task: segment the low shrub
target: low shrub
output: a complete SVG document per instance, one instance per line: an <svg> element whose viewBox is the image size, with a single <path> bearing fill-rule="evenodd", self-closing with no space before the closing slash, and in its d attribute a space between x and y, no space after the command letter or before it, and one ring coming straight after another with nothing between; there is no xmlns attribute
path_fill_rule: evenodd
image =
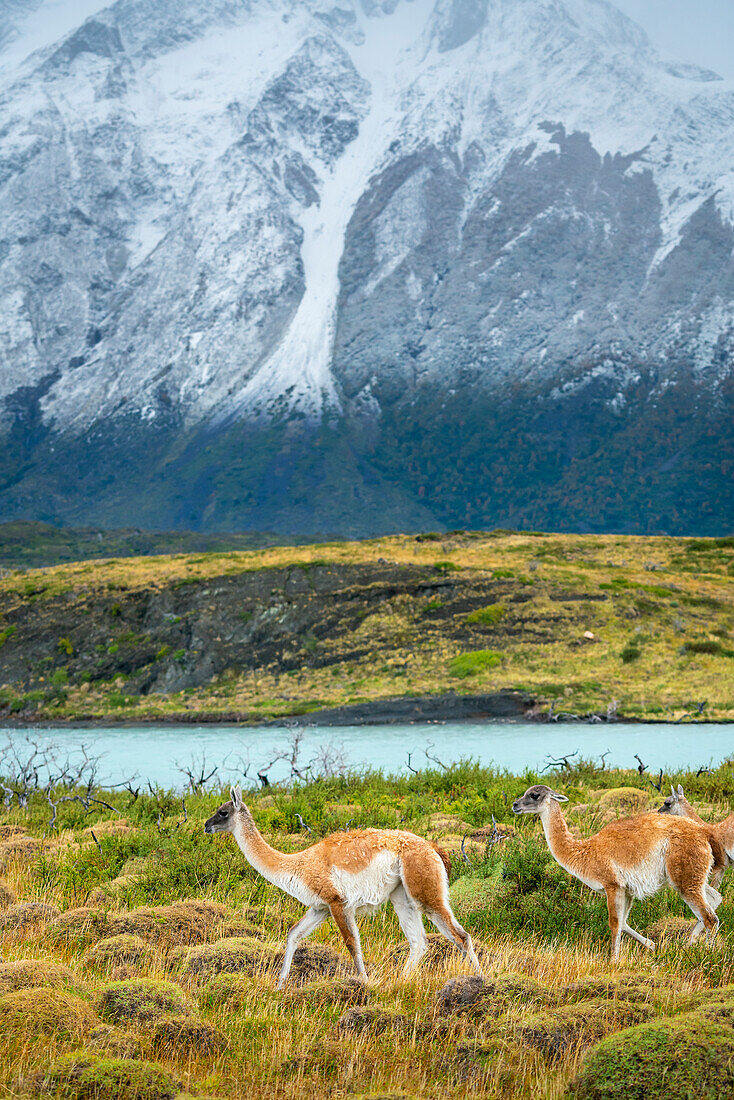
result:
<svg viewBox="0 0 734 1100"><path fill-rule="evenodd" d="M566 1095L571 1100L668 1100L674 1096L700 1100L714 1100L734 1094L734 1033L731 1028L705 1020L694 1013L671 1019L661 1019L632 1028L605 1039L585 1056L576 1076L569 1084Z"/></svg>
<svg viewBox="0 0 734 1100"><path fill-rule="evenodd" d="M35 1094L53 1094L65 1100L174 1100L181 1086L173 1076L158 1066L148 1062L122 1058L112 1058L78 1052L58 1058L37 1080Z"/></svg>
<svg viewBox="0 0 734 1100"><path fill-rule="evenodd" d="M476 610L467 615L465 621L469 624L475 624L487 626L495 625L505 616L507 608L500 604L493 604Z"/></svg>
<svg viewBox="0 0 734 1100"><path fill-rule="evenodd" d="M189 1011L181 988L171 982L142 978L109 983L102 991L99 1001L99 1013L105 1019L112 1022L127 1020L145 1021L157 1019L166 1014L183 1014Z"/></svg>
<svg viewBox="0 0 734 1100"><path fill-rule="evenodd" d="M450 675L457 678L466 678L488 669L495 667L501 663L503 656L499 653L488 649L468 652L457 656L452 659L449 666Z"/></svg>

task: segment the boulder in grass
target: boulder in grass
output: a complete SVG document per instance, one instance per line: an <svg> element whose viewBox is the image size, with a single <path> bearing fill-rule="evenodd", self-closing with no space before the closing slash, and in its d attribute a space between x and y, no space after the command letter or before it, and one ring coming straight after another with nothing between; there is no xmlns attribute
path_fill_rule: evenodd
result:
<svg viewBox="0 0 734 1100"><path fill-rule="evenodd" d="M717 1100L734 1095L734 1030L703 1018L694 1013L672 1018L664 1018L622 1031L605 1039L586 1053L575 1076L568 1085L565 1096L568 1100L670 1100L676 1096L699 1100Z"/></svg>
<svg viewBox="0 0 734 1100"><path fill-rule="evenodd" d="M35 1076L30 1089L37 1095L52 1094L60 1100L174 1100L180 1089L180 1083L168 1072L153 1063L125 1058L114 1058L82 1052L77 1052L60 1057L42 1073Z"/></svg>
<svg viewBox="0 0 734 1100"><path fill-rule="evenodd" d="M21 959L0 964L0 994L41 986L55 988L72 988L76 983L75 976L71 970L61 964L39 959Z"/></svg>
<svg viewBox="0 0 734 1100"><path fill-rule="evenodd" d="M31 987L0 995L0 1034L22 1038L51 1035L56 1038L81 1040L88 1034L98 1021L90 1005L79 997L67 991L42 987Z"/></svg>
<svg viewBox="0 0 734 1100"><path fill-rule="evenodd" d="M168 1014L187 1014L189 1009L181 988L173 983L143 978L109 983L102 991L98 1006L100 1015L109 1022L118 1023L127 1020L138 1022L154 1020Z"/></svg>
<svg viewBox="0 0 734 1100"><path fill-rule="evenodd" d="M172 1015L156 1021L152 1027L152 1042L155 1049L164 1052L169 1052L179 1055L185 1054L199 1057L203 1055L215 1056L227 1049L229 1042L223 1032L209 1022L185 1015Z"/></svg>

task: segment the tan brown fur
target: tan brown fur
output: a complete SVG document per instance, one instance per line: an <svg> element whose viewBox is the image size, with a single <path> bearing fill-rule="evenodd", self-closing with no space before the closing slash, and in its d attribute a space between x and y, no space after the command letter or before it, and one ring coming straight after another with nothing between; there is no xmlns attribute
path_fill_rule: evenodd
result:
<svg viewBox="0 0 734 1100"><path fill-rule="evenodd" d="M606 892L613 957L618 957L621 936L624 932L651 949L655 945L629 927L627 918L633 899L651 896L667 884L672 885L698 918L701 926L712 938L718 926L715 909L722 897L707 883L713 868L720 865L724 850L710 828L685 819L649 813L612 822L591 838L578 839L570 833L559 804L566 798L543 785L535 785L512 805L516 813L536 813L540 816L551 853L566 870L597 892Z"/></svg>
<svg viewBox="0 0 734 1100"><path fill-rule="evenodd" d="M316 929L329 914L334 919L361 977L366 978L356 917L360 910L373 911L389 899L393 905L410 946L406 972L412 970L428 947L422 920L424 913L439 930L465 953L477 972L481 973L470 937L456 920L448 901L448 856L429 841L405 830L364 829L332 834L297 853L281 853L268 844L261 835L237 787L232 790L232 801L225 804L206 822L206 832L232 832L245 857L262 876L309 907L307 913L289 932L280 983L285 983L298 941Z"/></svg>

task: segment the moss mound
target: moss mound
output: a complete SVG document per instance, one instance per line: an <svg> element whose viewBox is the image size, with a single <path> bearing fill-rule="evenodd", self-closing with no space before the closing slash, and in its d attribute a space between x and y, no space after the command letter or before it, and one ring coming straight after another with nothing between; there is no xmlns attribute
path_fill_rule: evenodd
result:
<svg viewBox="0 0 734 1100"><path fill-rule="evenodd" d="M17 900L15 893L13 891L6 883L0 882L0 910L4 910L13 905L14 905Z"/></svg>
<svg viewBox="0 0 734 1100"><path fill-rule="evenodd" d="M60 946L72 945L79 946L89 943L110 935L107 915L101 910L89 907L78 907L56 915L46 931L46 935L51 943Z"/></svg>
<svg viewBox="0 0 734 1100"><path fill-rule="evenodd" d="M191 899L160 907L142 907L126 911L108 913L98 908L86 907L68 911L60 916L49 931L55 942L80 944L121 935L136 936L150 944L165 946L193 945L206 943L220 933L227 912L224 906L204 900Z"/></svg>
<svg viewBox="0 0 734 1100"><path fill-rule="evenodd" d="M616 811L622 815L627 816L645 812L650 806L651 799L646 791L638 788L630 787L621 787L604 790L598 796L598 804L602 809Z"/></svg>
<svg viewBox="0 0 734 1100"><path fill-rule="evenodd" d="M97 1022L96 1016L87 1002L67 991L35 986L0 995L0 1032L22 1036L52 1035L65 1038L82 1039Z"/></svg>
<svg viewBox="0 0 734 1100"><path fill-rule="evenodd" d="M275 953L260 942L248 937L235 937L222 939L214 943L194 947L178 956L174 954L173 959L180 962L182 973L188 975L212 975L222 973L238 973L255 974L273 965L276 960Z"/></svg>
<svg viewBox="0 0 734 1100"><path fill-rule="evenodd" d="M155 955L154 951L148 943L140 937L130 934L120 934L99 941L85 952L85 960L97 966L108 966L143 962L151 960Z"/></svg>
<svg viewBox="0 0 734 1100"><path fill-rule="evenodd" d="M295 952L289 976L289 982L295 982L302 983L319 977L334 976L353 970L351 961L326 945L322 944L301 944ZM275 956L275 964L280 968L284 955L284 949L280 949Z"/></svg>
<svg viewBox="0 0 734 1100"><path fill-rule="evenodd" d="M234 1007L242 1007L252 999L255 986L250 978L242 974L232 974L224 972L216 975L201 989L200 1001L203 1006L211 1008L227 1005Z"/></svg>
<svg viewBox="0 0 734 1100"><path fill-rule="evenodd" d="M483 1015L499 1014L518 1004L534 1003L548 1005L556 1000L555 995L548 989L528 976L516 974L506 974L487 980L481 978L464 976L450 979L437 994L436 1007L439 1014L460 1014Z"/></svg>
<svg viewBox="0 0 734 1100"><path fill-rule="evenodd" d="M158 1066L147 1062L121 1058L108 1058L82 1053L73 1053L60 1058L53 1063L38 1080L36 1093L52 1093L67 1100L173 1100L179 1090L179 1083L168 1073Z"/></svg>
<svg viewBox="0 0 734 1100"><path fill-rule="evenodd" d="M61 988L73 986L75 982L75 977L71 970L59 964L39 959L24 959L0 964L0 994L17 991L23 989L41 986L56 988Z"/></svg>
<svg viewBox="0 0 734 1100"><path fill-rule="evenodd" d="M29 863L43 850L44 842L40 839L23 835L19 836L16 835L0 843L0 867L7 867L12 863Z"/></svg>
<svg viewBox="0 0 734 1100"><path fill-rule="evenodd" d="M55 906L38 902L26 902L9 906L4 912L0 913L0 930L5 932L24 931L52 921L58 917L60 910Z"/></svg>
<svg viewBox="0 0 734 1100"><path fill-rule="evenodd" d="M351 1007L342 1014L336 1024L336 1030L339 1035L357 1034L368 1032L380 1034L389 1029L403 1031L409 1028L409 1021L407 1017L401 1014L376 1007L363 1006Z"/></svg>
<svg viewBox="0 0 734 1100"><path fill-rule="evenodd" d="M86 1049L93 1052L109 1056L129 1058L140 1054L140 1037L129 1029L120 1028L107 1024L100 1024L92 1030L85 1044Z"/></svg>
<svg viewBox="0 0 734 1100"><path fill-rule="evenodd" d="M158 1020L153 1026L152 1043L157 1050L179 1054L185 1053L191 1056L216 1055L227 1049L229 1044L226 1036L217 1028L208 1022L183 1015L175 1015Z"/></svg>
<svg viewBox="0 0 734 1100"><path fill-rule="evenodd" d="M583 978L563 986L558 991L559 997L572 1001L578 1001L586 999L613 998L628 1000L649 1001L657 988L653 977L640 976L632 974L620 974L618 975L597 977L593 976Z"/></svg>
<svg viewBox="0 0 734 1100"><path fill-rule="evenodd" d="M562 1057L567 1051L592 1045L611 1033L641 1023L649 1018L652 1012L649 1007L626 1001L614 1003L604 1000L597 1000L562 1006L526 1019L516 1030L516 1039L524 1045L538 1050L547 1058L552 1060Z"/></svg>
<svg viewBox="0 0 734 1100"><path fill-rule="evenodd" d="M459 948L444 937L438 934L427 935L428 949L421 962L421 967L436 968L455 961L462 957ZM402 966L407 959L409 951L408 943L401 943L389 953L389 960L396 965ZM482 949L480 945L474 945L480 959L486 957L486 953Z"/></svg>
<svg viewBox="0 0 734 1100"><path fill-rule="evenodd" d="M734 1034L731 1029L690 1014L672 1019L664 1019L634 1027L606 1039L586 1054L575 1078L569 1085L566 1095L571 1100L669 1100L672 1096L692 1100L714 1100L734 1094Z"/></svg>
<svg viewBox="0 0 734 1100"><path fill-rule="evenodd" d="M358 978L342 977L317 980L287 989L284 994L285 999L291 1000L297 1004L307 1003L317 1007L334 1004L351 1005L365 1005L374 998L374 991Z"/></svg>
<svg viewBox="0 0 734 1100"><path fill-rule="evenodd" d="M667 940L672 941L685 941L689 939L695 923L692 919L678 916L659 918L646 929L646 934L655 942Z"/></svg>
<svg viewBox="0 0 734 1100"><path fill-rule="evenodd" d="M156 1019L167 1014L184 1014L188 1011L183 992L180 987L171 982L158 981L151 979L138 979L110 983L103 989L99 1002L99 1014L107 1020L114 1022L129 1020L143 1021Z"/></svg>

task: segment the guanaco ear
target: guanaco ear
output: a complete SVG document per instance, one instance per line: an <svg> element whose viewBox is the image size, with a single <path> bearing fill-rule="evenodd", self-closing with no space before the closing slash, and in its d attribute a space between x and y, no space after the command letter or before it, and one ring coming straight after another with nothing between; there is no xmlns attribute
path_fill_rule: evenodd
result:
<svg viewBox="0 0 734 1100"><path fill-rule="evenodd" d="M679 799L684 797L684 794L683 789L681 784L678 785L677 794L677 798Z"/></svg>
<svg viewBox="0 0 734 1100"><path fill-rule="evenodd" d="M243 803L242 793L241 789L238 785L231 788L230 795L231 793L231 800L236 810L240 809Z"/></svg>
<svg viewBox="0 0 734 1100"><path fill-rule="evenodd" d="M551 791L551 797L555 800L559 802L564 802L569 801L567 797L555 791Z"/></svg>
<svg viewBox="0 0 734 1100"><path fill-rule="evenodd" d="M677 801L677 795L674 787L671 783L671 794L673 799Z"/></svg>

